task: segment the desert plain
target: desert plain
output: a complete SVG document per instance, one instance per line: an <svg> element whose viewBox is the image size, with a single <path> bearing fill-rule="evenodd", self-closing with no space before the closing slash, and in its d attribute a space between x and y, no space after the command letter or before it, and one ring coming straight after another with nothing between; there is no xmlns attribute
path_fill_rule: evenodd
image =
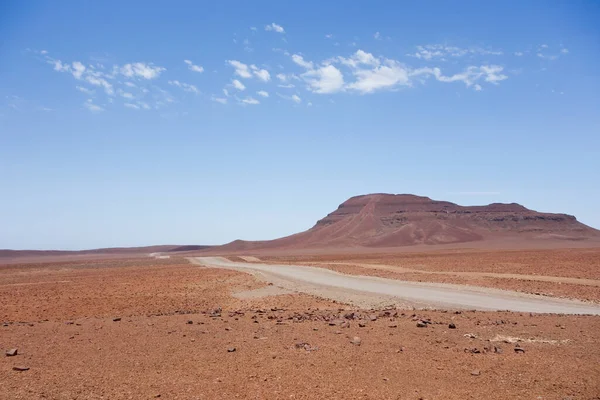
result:
<svg viewBox="0 0 600 400"><path fill-rule="evenodd" d="M285 290L248 273L193 264L198 254L191 251L158 258L138 254L121 257L81 256L75 259L62 256L43 257L23 263L12 261L0 266L0 341L3 351L17 349L17 355L0 357L0 399L482 399L598 399L600 395L600 316L402 307L391 303L373 310L323 296ZM534 296L575 299L596 305L600 299L600 248L524 249L485 249L464 247L445 250L284 255L280 254L224 255L226 259L236 262L318 266L351 275L371 275L406 281L437 282L510 290Z"/></svg>

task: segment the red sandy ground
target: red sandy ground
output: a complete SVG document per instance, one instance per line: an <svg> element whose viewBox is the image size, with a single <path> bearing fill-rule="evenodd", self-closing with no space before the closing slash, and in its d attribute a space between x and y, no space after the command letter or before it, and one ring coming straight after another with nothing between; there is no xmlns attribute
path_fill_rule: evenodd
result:
<svg viewBox="0 0 600 400"><path fill-rule="evenodd" d="M181 259L159 260L103 260L0 266L0 336L1 349L19 348L17 357L0 356L0 399L151 399L234 399L600 399L600 317L541 315L487 312L422 312L402 311L359 311L343 325L331 325L327 320L343 318L352 307L301 295L285 295L252 300L239 300L230 293L262 287L251 276L237 272L197 267ZM565 250L552 255L545 252L410 255L407 259L394 256L361 256L351 260L338 256L318 261L409 263L411 267L461 269L482 265L481 270L547 274L557 272L544 264L562 265L576 270L560 275L597 278L597 253ZM539 340L519 343L525 353L516 353L514 343L504 343L501 337ZM417 328L415 319L431 319L426 328ZM222 307L222 316L210 316L210 309ZM20 365L31 368L22 373L11 369ZM361 346L350 343L353 336L360 336ZM367 317L373 313L379 316L375 322ZM512 263L528 265L528 271ZM501 348L503 353L494 353L494 346ZM458 329L447 328L452 321Z"/></svg>

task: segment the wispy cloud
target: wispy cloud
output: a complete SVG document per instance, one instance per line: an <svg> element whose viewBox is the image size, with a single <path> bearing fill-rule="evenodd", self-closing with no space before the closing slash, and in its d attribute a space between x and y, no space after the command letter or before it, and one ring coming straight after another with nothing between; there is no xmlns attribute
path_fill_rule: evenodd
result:
<svg viewBox="0 0 600 400"><path fill-rule="evenodd" d="M238 80L237 79L233 79L231 83L232 87L240 91L242 91L246 89L245 85Z"/></svg>
<svg viewBox="0 0 600 400"><path fill-rule="evenodd" d="M227 63L235 69L235 75L237 75L243 78L250 78L253 76L252 75L250 71L249 66L237 60L228 60Z"/></svg>
<svg viewBox="0 0 600 400"><path fill-rule="evenodd" d="M149 80L155 79L159 77L162 72L166 71L166 68L158 66L155 66L151 63L137 62L123 65L119 70L122 75L129 78L139 78Z"/></svg>
<svg viewBox="0 0 600 400"><path fill-rule="evenodd" d="M308 61L304 60L303 56L302 56L298 54L293 54L291 57L293 61L293 62L302 67L308 69L313 69L314 67L313 63Z"/></svg>
<svg viewBox="0 0 600 400"><path fill-rule="evenodd" d="M222 104L227 104L227 98L218 97L212 96L211 99L214 103L215 102Z"/></svg>
<svg viewBox="0 0 600 400"><path fill-rule="evenodd" d="M253 105L257 105L261 103L256 99L252 97L246 97L245 99L241 100L241 103L246 104Z"/></svg>
<svg viewBox="0 0 600 400"><path fill-rule="evenodd" d="M89 89L85 87L80 86L76 86L76 89L88 95L92 95L96 92L93 90Z"/></svg>
<svg viewBox="0 0 600 400"><path fill-rule="evenodd" d="M407 56L413 57L424 60L439 60L444 61L450 58L458 58L466 56L483 55L490 55L499 56L503 55L503 51L499 50L480 48L481 47L463 48L440 44L432 44L428 45L422 45L416 46L417 51L414 53L407 54Z"/></svg>
<svg viewBox="0 0 600 400"><path fill-rule="evenodd" d="M285 33L285 31L283 27L275 23L271 23L271 24L265 26L265 30L268 31L273 31L279 33Z"/></svg>
<svg viewBox="0 0 600 400"><path fill-rule="evenodd" d="M269 93L263 90L259 91L258 90L257 94L262 97L268 98L269 97Z"/></svg>
<svg viewBox="0 0 600 400"><path fill-rule="evenodd" d="M178 81L179 80L171 80L167 82L169 83L169 84L180 88L187 92L196 93L194 94L199 94L200 92L196 86L194 85Z"/></svg>
<svg viewBox="0 0 600 400"><path fill-rule="evenodd" d="M95 104L94 104L92 99L88 99L83 105L90 111L94 113L105 111L105 109Z"/></svg>
<svg viewBox="0 0 600 400"><path fill-rule="evenodd" d="M188 65L188 69L192 71L200 73L204 72L204 68L202 66L198 65L194 65L191 60L186 60L188 59L184 60L184 63Z"/></svg>

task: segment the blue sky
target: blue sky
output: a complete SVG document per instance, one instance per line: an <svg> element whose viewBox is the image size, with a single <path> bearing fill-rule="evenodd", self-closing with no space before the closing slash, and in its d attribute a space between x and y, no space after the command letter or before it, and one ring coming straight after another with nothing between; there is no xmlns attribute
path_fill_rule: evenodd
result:
<svg viewBox="0 0 600 400"><path fill-rule="evenodd" d="M538 211L573 213L583 222L600 229L600 184L600 82L598 68L600 60L600 5L593 1L463 2L371 2L360 5L343 2L273 2L3 1L0 7L0 248L47 248L68 249L159 244L216 244L238 239L270 239L307 229L350 196L374 192L413 193L467 205L515 201Z"/></svg>

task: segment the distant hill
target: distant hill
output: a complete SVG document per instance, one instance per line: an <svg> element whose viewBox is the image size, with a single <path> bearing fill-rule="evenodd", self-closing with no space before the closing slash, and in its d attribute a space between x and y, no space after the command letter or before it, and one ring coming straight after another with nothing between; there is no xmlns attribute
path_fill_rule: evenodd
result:
<svg viewBox="0 0 600 400"><path fill-rule="evenodd" d="M190 251L199 250L205 250L212 246L192 245L156 245L154 246L136 247L106 248L74 251L52 250L20 250L0 249L0 261L4 261L8 259L33 259L39 257L48 257L71 256L75 257L88 256L145 256L154 253L169 253Z"/></svg>
<svg viewBox="0 0 600 400"><path fill-rule="evenodd" d="M210 251L235 252L265 249L342 248L356 247L377 248L417 245L430 245L471 242L502 238L547 239L579 241L591 238L600 238L600 231L578 222L574 216L563 214L539 213L516 203L506 204L496 203L483 206L461 206L450 202L433 200L427 197L405 194L370 194L353 197L343 203L334 211L319 221L309 230L283 238L266 241L246 241L238 240L222 246L212 248Z"/></svg>

